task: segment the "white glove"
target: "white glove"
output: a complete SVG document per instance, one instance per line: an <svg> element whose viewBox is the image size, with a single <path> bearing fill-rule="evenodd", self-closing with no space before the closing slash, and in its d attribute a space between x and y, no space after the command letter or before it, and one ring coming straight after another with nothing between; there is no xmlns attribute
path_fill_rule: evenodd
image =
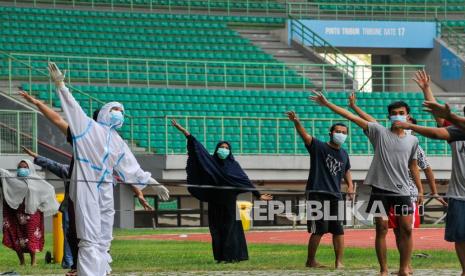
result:
<svg viewBox="0 0 465 276"><path fill-rule="evenodd" d="M49 73L51 78L55 83L57 87L63 87L64 85L66 70L63 74L60 70L56 65L55 63L51 62L49 62L48 67Z"/></svg>
<svg viewBox="0 0 465 276"><path fill-rule="evenodd" d="M168 200L170 196L169 195L169 190L164 186L160 184L158 185L154 185L153 187L157 195L161 200L166 201Z"/></svg>
<svg viewBox="0 0 465 276"><path fill-rule="evenodd" d="M169 199L169 191L166 187L162 185L157 181L153 178L151 177L149 180L149 182L155 191L157 195L161 200L166 201Z"/></svg>

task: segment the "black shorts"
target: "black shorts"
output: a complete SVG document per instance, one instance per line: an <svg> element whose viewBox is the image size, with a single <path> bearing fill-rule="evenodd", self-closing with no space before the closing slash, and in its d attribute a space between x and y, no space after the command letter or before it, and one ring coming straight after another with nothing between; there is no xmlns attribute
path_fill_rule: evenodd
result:
<svg viewBox="0 0 465 276"><path fill-rule="evenodd" d="M328 233L335 235L344 235L343 223L344 225L344 216L343 207L339 213L339 205L343 206L344 201L332 195L328 195L319 193L309 193L307 197L308 200L307 205L307 228L308 232L314 234L318 235L322 235ZM312 201L321 203L323 208L322 212L328 214L328 210L324 210L325 206L329 206L329 215L334 218L329 218L324 216L320 219L315 218L315 214L312 214L308 208Z"/></svg>
<svg viewBox="0 0 465 276"><path fill-rule="evenodd" d="M372 187L372 189L366 212L370 214L377 215L381 215L387 217L391 208L393 208L394 214L397 216L401 216L412 215L414 212L414 207L412 203L411 197L408 195L400 195L394 192Z"/></svg>
<svg viewBox="0 0 465 276"><path fill-rule="evenodd" d="M448 204L447 213L445 223L446 224L445 231L445 240L451 242L465 242L465 200L461 200L450 198Z"/></svg>

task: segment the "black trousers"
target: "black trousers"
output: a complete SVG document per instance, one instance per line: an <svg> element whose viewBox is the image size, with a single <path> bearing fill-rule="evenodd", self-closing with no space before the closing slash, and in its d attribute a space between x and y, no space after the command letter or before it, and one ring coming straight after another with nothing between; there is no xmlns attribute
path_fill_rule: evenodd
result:
<svg viewBox="0 0 465 276"><path fill-rule="evenodd" d="M209 228L212 239L212 244L214 259L218 262L235 262L248 260L248 253L246 241L244 233L240 219L236 220L236 201L229 201L226 203L213 203L209 202L208 207Z"/></svg>

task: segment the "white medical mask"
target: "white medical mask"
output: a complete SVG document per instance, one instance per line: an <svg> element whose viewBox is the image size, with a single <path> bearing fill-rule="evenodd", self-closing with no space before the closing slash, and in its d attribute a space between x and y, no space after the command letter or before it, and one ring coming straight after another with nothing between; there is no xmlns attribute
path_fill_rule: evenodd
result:
<svg viewBox="0 0 465 276"><path fill-rule="evenodd" d="M121 128L124 122L124 116L122 112L117 110L113 110L111 111L110 112L110 124L116 128Z"/></svg>
<svg viewBox="0 0 465 276"><path fill-rule="evenodd" d="M342 133L336 133L332 134L332 142L333 142L338 145L340 146L344 143L347 138L347 135Z"/></svg>
<svg viewBox="0 0 465 276"><path fill-rule="evenodd" d="M390 119L391 123L394 123L398 121L401 122L406 122L407 120L407 116L403 115L393 115L389 117L391 118Z"/></svg>
<svg viewBox="0 0 465 276"><path fill-rule="evenodd" d="M225 148L220 148L217 150L217 154L219 158L224 160L225 159L229 156L230 152L230 150Z"/></svg>
<svg viewBox="0 0 465 276"><path fill-rule="evenodd" d="M20 177L26 177L30 175L30 170L27 168L18 168L17 171L17 176Z"/></svg>

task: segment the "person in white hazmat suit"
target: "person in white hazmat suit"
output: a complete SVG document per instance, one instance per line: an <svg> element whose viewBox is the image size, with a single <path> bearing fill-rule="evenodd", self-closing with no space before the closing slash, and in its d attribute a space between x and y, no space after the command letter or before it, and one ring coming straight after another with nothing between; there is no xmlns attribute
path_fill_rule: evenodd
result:
<svg viewBox="0 0 465 276"><path fill-rule="evenodd" d="M104 105L98 115L97 122L87 116L64 83L65 76L54 63L49 63L48 67L50 75L56 86L58 95L61 101L62 108L69 125L73 141L73 150L75 162L71 177L71 181L76 185L71 185L70 196L75 205L76 225L77 236L80 240L78 258L78 275L95 275L100 276L105 275L111 271L109 264L111 258L108 252L112 238L112 230L114 214L113 197L113 174L114 170L124 182L138 185L141 190L148 184L152 186L160 199L165 200L169 199L169 191L162 185L152 178L150 173L143 171L127 145L115 130L121 127L124 121L124 106L117 102L111 102Z"/></svg>

